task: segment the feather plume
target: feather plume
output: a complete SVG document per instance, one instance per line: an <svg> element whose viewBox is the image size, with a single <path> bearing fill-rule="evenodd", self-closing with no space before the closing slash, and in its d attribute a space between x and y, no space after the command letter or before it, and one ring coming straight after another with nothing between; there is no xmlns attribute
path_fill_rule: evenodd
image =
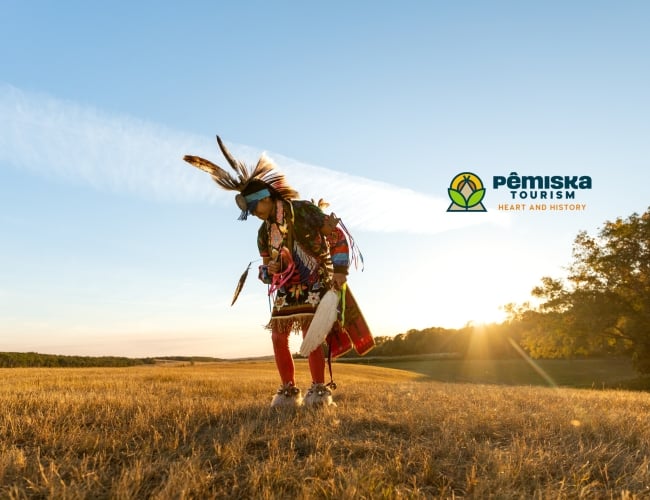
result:
<svg viewBox="0 0 650 500"><path fill-rule="evenodd" d="M237 299L244 285L248 275L248 273L251 267L252 261L251 261L244 272L241 276L236 287L231 304L231 306L233 306Z"/></svg>
<svg viewBox="0 0 650 500"><path fill-rule="evenodd" d="M187 162L199 169L210 174L214 181L221 187L228 190L237 190L239 183L230 174L220 167L206 159L197 156L185 155L183 159Z"/></svg>
<svg viewBox="0 0 650 500"><path fill-rule="evenodd" d="M219 136L217 134L217 141L220 148L224 156L230 165L233 169L238 175L240 182L245 182L249 177L248 169L246 165L242 162L236 159L232 156Z"/></svg>
<svg viewBox="0 0 650 500"><path fill-rule="evenodd" d="M300 348L300 354L306 357L323 343L331 330L337 317L338 311L339 296L337 292L333 290L329 290L323 297L319 304L306 334Z"/></svg>

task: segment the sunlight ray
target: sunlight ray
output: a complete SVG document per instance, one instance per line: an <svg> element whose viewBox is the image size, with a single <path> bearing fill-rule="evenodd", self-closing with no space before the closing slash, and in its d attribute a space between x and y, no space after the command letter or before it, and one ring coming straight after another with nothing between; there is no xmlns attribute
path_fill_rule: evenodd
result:
<svg viewBox="0 0 650 500"><path fill-rule="evenodd" d="M550 387L559 388L558 387L554 380L531 358L525 352L512 338L507 338L510 344L522 358L548 383Z"/></svg>

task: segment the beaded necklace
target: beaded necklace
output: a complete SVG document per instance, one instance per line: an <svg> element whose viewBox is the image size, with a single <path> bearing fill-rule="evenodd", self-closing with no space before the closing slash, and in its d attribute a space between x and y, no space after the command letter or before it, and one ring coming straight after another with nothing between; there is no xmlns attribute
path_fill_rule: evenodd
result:
<svg viewBox="0 0 650 500"><path fill-rule="evenodd" d="M282 200L276 200L275 222L269 222L269 240L271 247L271 256L273 260L277 260L279 256L286 235L288 231L288 226L284 216L284 208Z"/></svg>
<svg viewBox="0 0 650 500"><path fill-rule="evenodd" d="M275 261L279 261L282 266L288 266L283 270L273 275L272 283L269 289L270 294L285 285L294 271L295 267L291 254L291 249L286 247L283 253L284 242L285 238L289 232L289 226L284 213L284 205L282 200L276 200L275 222L268 222L269 240L271 247L271 258ZM290 237L287 246L291 246Z"/></svg>

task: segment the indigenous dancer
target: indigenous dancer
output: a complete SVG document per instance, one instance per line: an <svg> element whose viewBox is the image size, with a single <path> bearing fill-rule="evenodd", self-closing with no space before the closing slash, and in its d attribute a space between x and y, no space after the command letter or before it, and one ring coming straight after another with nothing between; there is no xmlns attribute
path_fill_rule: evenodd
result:
<svg viewBox="0 0 650 500"><path fill-rule="evenodd" d="M257 244L263 263L259 267L259 279L269 286L269 294L274 296L271 318L269 323L276 364L282 384L272 399L271 406L333 405L330 384L325 384L325 356L321 345L307 355L312 383L304 398L296 384L294 363L289 346L289 332L301 332L305 336L319 304L328 291L345 288L350 258L349 244L335 214L327 215L321 210L327 205L298 199L298 193L287 184L284 177L266 155L262 155L251 173L245 164L233 158L217 135L219 146L224 156L238 176L233 176L208 160L194 156L185 156L184 160L196 167L209 173L221 188L240 192L234 197L241 212L239 219L245 221L250 213L263 221L258 231Z"/></svg>

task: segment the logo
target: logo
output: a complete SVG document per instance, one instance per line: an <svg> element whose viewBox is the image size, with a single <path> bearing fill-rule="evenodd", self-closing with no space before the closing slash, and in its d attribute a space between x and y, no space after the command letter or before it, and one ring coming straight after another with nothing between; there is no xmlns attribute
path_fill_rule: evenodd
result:
<svg viewBox="0 0 650 500"><path fill-rule="evenodd" d="M446 212L466 212L470 211L477 212L487 212L486 208L482 203L486 191L481 180L476 174L468 172L464 172L455 176L452 180L448 191L448 195L452 202Z"/></svg>

